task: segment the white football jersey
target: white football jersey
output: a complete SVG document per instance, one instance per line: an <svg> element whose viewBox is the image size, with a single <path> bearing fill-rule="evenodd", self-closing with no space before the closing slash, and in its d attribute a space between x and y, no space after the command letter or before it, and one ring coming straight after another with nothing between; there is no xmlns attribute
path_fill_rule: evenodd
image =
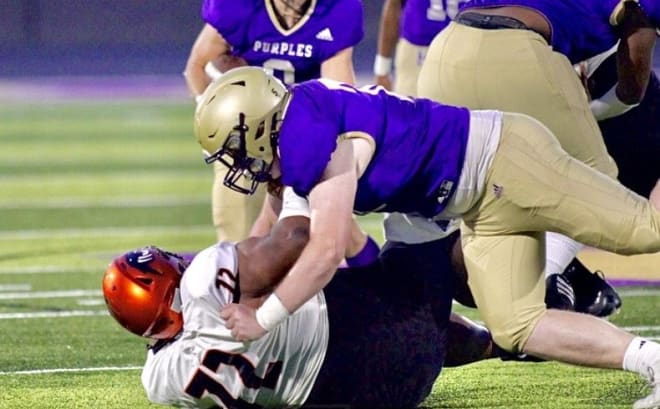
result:
<svg viewBox="0 0 660 409"><path fill-rule="evenodd" d="M235 244L221 243L200 252L183 275L180 291L184 324L183 331L178 339L156 350L150 349L142 374L142 383L151 402L188 407L245 407L246 403L267 407L299 406L305 402L316 379L326 353L328 341L328 318L324 295L321 291L277 327L258 340L246 343L234 340L219 313L222 306L232 302L237 280L237 257Z"/></svg>

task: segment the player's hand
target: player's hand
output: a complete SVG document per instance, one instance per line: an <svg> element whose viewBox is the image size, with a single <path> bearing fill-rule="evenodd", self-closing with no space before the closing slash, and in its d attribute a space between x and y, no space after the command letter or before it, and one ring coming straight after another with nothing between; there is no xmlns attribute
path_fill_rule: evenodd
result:
<svg viewBox="0 0 660 409"><path fill-rule="evenodd" d="M259 325L256 319L256 309L242 304L229 304L221 308L220 315L226 322L226 327L231 330L231 334L237 341L245 342L258 339L265 335L267 331Z"/></svg>
<svg viewBox="0 0 660 409"><path fill-rule="evenodd" d="M374 77L374 81L376 84L381 86L385 88L386 90L391 91L392 89L392 83L391 79L389 75L384 75L386 76L376 76Z"/></svg>

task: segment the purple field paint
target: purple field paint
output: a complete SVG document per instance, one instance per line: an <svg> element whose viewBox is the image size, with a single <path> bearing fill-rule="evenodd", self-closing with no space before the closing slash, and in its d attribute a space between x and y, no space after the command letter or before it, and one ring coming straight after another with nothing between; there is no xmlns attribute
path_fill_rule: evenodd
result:
<svg viewBox="0 0 660 409"><path fill-rule="evenodd" d="M0 80L0 101L15 102L48 102L87 99L91 100L134 99L192 100L188 92L183 77L177 76L108 76L106 77L49 77Z"/></svg>
<svg viewBox="0 0 660 409"><path fill-rule="evenodd" d="M660 287L660 280L654 280L632 279L608 279L607 282L614 287Z"/></svg>

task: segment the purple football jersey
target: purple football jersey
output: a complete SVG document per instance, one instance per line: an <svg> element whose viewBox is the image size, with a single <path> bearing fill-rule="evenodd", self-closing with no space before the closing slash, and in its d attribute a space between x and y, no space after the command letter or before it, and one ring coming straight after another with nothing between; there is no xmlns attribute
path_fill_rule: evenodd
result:
<svg viewBox="0 0 660 409"><path fill-rule="evenodd" d="M471 0L461 5L461 10L472 8L517 5L535 9L545 16L551 26L552 32L551 44L554 50L567 56L572 63L580 62L603 52L612 47L618 39L615 29L610 23L610 18L621 0L554 0L550 1L544 0ZM657 26L660 19L660 7L658 0L639 0L640 5L652 22Z"/></svg>
<svg viewBox="0 0 660 409"><path fill-rule="evenodd" d="M279 23L270 0L203 0L202 15L204 21L215 28L232 47L232 53L245 59L249 65L265 67L286 83L290 84L320 77L320 65L341 50L355 46L363 38L363 10L360 0L312 0L308 11L294 27L286 29Z"/></svg>
<svg viewBox="0 0 660 409"><path fill-rule="evenodd" d="M449 23L456 15L458 11L460 3L468 0L407 0L403 7L400 24L401 36L411 43L420 46L428 46L436 35L449 24Z"/></svg>
<svg viewBox="0 0 660 409"><path fill-rule="evenodd" d="M375 86L358 90L348 85L327 80L313 80L292 87L293 96L285 114L279 137L279 149L283 183L294 188L299 195L306 196L319 181L337 145L338 136L350 132L359 132L370 136L375 141L375 153L365 172L359 179L354 209L357 213L390 212L418 213L430 218L442 211L457 184L463 164L469 129L469 109L447 106L425 99L413 99L397 96Z"/></svg>

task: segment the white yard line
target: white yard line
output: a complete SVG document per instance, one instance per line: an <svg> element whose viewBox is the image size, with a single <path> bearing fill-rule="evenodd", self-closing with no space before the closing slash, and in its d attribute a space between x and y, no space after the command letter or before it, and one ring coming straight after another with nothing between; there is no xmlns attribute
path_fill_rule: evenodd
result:
<svg viewBox="0 0 660 409"><path fill-rule="evenodd" d="M117 371L139 370L143 368L140 366L127 366L123 367L98 367L76 368L64 368L42 369L30 370L8 371L0 371L0 375L36 375L45 374L64 373L87 372L94 372Z"/></svg>
<svg viewBox="0 0 660 409"><path fill-rule="evenodd" d="M133 198L129 197L123 198L92 199L86 198L70 198L52 199L44 201L29 199L15 200L4 202L0 202L0 210L27 209L57 209L62 208L66 209L81 208L119 208L142 207L162 207L182 205L197 205L209 203L208 197L195 196L189 197L172 196L158 197L153 196L142 198Z"/></svg>
<svg viewBox="0 0 660 409"><path fill-rule="evenodd" d="M110 314L104 310L69 310L67 311L44 311L21 313L0 313L0 320L20 319L49 318L63 318L76 317L99 316L105 316Z"/></svg>
<svg viewBox="0 0 660 409"><path fill-rule="evenodd" d="M31 291L32 288L30 284L24 283L18 283L16 284L8 284L0 285L0 292L9 291Z"/></svg>
<svg viewBox="0 0 660 409"><path fill-rule="evenodd" d="M101 290L67 290L63 291L18 292L0 293L0 300L36 299L63 298L85 297L96 296L101 296L102 294Z"/></svg>
<svg viewBox="0 0 660 409"><path fill-rule="evenodd" d="M24 230L4 231L0 232L0 240L23 240L46 239L80 237L101 236L105 237L140 236L148 234L155 235L162 234L183 233L201 233L212 232L212 227L210 223L208 225L186 226L150 227L124 227L114 228L110 227L104 228L76 229L46 229Z"/></svg>
<svg viewBox="0 0 660 409"><path fill-rule="evenodd" d="M660 296L660 288L623 288L617 290L619 294L623 297L629 297L650 296Z"/></svg>
<svg viewBox="0 0 660 409"><path fill-rule="evenodd" d="M0 275L20 275L43 274L54 273L63 274L84 273L88 273L92 272L99 273L92 268L68 267L66 266L32 266L28 267L0 267Z"/></svg>

